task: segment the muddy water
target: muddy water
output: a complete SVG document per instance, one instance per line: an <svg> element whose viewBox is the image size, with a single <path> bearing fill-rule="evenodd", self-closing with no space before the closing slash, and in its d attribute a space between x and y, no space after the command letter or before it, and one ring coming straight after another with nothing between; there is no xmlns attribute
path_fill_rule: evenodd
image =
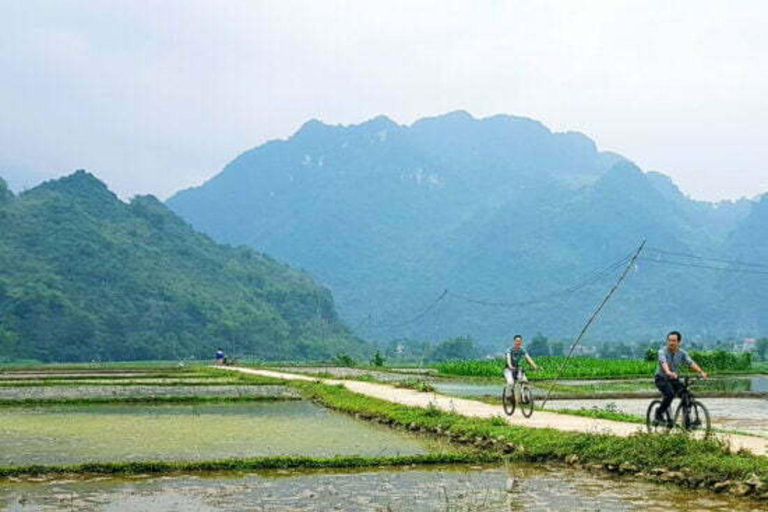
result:
<svg viewBox="0 0 768 512"><path fill-rule="evenodd" d="M43 408L0 408L0 465L58 464L94 461L171 460L199 460L234 457L290 455L330 456L337 455L381 455L420 454L439 449L438 441L428 441L324 409L307 402L292 401L272 403L197 405L48 406Z"/></svg>
<svg viewBox="0 0 768 512"><path fill-rule="evenodd" d="M702 402L709 410L713 426L720 428L741 431L754 434L768 436L768 399L760 398L702 398ZM545 407L555 409L605 409L614 410L644 417L650 400L646 399L580 399L576 400L550 400ZM676 407L678 403L676 399L672 407Z"/></svg>
<svg viewBox="0 0 768 512"><path fill-rule="evenodd" d="M241 475L180 476L133 480L101 479L86 481L61 480L38 483L25 482L0 484L0 510L10 512L44 511L135 512L216 512L220 511L303 512L345 511L350 512L440 512L457 511L490 512L514 511L545 512L551 511L654 512L658 511L753 512L764 509L757 503L709 493L591 474L562 467L520 465L508 468L448 467L426 469L394 469L369 471L275 472Z"/></svg>

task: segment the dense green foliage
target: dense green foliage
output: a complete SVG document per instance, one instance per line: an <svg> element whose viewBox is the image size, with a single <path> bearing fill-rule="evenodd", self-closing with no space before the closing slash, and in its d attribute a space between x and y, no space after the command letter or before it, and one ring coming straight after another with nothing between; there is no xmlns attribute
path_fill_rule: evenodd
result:
<svg viewBox="0 0 768 512"><path fill-rule="evenodd" d="M330 292L314 283L309 277L252 250L219 245L195 231L152 196L138 197L126 205L90 174L80 171L68 177L43 184L14 198L0 185L0 359L33 359L41 361L70 361L211 358L219 345L231 356L247 355L261 359L326 359L340 350L362 355L364 346L338 321Z"/></svg>
<svg viewBox="0 0 768 512"><path fill-rule="evenodd" d="M610 360L572 357L563 368L566 357L544 356L535 359L541 370L535 373L529 372L529 379L552 379L558 376L563 379L650 377L655 373L657 365L656 356L651 360ZM505 364L504 359L495 359L491 360L450 361L434 365L441 374L463 376L488 377L501 377ZM749 354L734 354L717 351L713 352L694 352L690 354L707 372L745 371L751 369L751 358Z"/></svg>
<svg viewBox="0 0 768 512"><path fill-rule="evenodd" d="M580 133L554 133L535 120L502 115L477 120L464 112L456 112L402 126L382 116L355 126L331 126L312 120L288 140L270 142L241 154L205 185L180 192L167 203L195 226L222 241L244 243L311 272L330 287L345 319L369 339L443 339L469 333L486 347L501 350L500 343L518 332L529 338L539 330L554 340L573 337L622 270L610 267L647 239L648 249L627 281L589 333L593 340L645 341L662 337L671 327L684 331L687 340L730 340L768 334L768 277L743 267L736 273L701 267L714 266L733 270L727 264L654 252L650 249L756 263L768 261L768 199L713 203L690 200L665 175L642 171L619 155L599 151L593 141Z"/></svg>
<svg viewBox="0 0 768 512"><path fill-rule="evenodd" d="M740 371L749 370L752 365L752 353L735 353L722 350L715 350L713 351L690 351L689 354L694 361L707 371L716 371L720 370L731 371ZM658 355L658 351L653 349L649 349L646 354L646 361L657 361Z"/></svg>
<svg viewBox="0 0 768 512"><path fill-rule="evenodd" d="M565 379L643 377L654 375L655 363L635 360L607 360L588 358L570 358L560 377ZM478 360L456 361L437 364L436 367L441 374L484 377L501 377L506 362L501 358L490 360ZM544 356L534 358L541 369L535 373L528 370L529 379L554 379L560 372L561 367L565 361L565 357Z"/></svg>

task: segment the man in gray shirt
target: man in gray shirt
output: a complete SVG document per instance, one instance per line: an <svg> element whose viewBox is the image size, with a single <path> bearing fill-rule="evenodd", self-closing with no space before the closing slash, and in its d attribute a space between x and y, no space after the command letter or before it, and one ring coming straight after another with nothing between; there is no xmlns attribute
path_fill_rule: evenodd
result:
<svg viewBox="0 0 768 512"><path fill-rule="evenodd" d="M675 396L682 386L679 381L679 369L684 366L689 366L704 378L708 375L693 361L686 351L680 348L682 336L678 331L672 331L667 336L667 345L658 351L658 366L655 377L655 385L661 392L663 396L662 402L656 413L656 420L660 423L665 421L665 415Z"/></svg>

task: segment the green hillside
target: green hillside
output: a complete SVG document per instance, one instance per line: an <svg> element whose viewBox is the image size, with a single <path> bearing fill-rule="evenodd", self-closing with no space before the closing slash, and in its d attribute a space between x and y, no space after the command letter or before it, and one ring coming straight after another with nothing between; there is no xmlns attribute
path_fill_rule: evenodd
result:
<svg viewBox="0 0 768 512"><path fill-rule="evenodd" d="M309 276L250 249L223 246L195 231L152 196L137 197L125 204L92 175L80 170L69 177L45 183L14 198L0 179L0 358L18 358L54 361L209 358L219 345L232 355L247 355L263 359L319 359L343 351L356 355L365 347L338 321L330 291L315 284Z"/></svg>

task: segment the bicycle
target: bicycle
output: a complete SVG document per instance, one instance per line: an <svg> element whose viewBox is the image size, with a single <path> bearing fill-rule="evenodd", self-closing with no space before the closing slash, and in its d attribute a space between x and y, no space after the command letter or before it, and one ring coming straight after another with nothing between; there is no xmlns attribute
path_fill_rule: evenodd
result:
<svg viewBox="0 0 768 512"><path fill-rule="evenodd" d="M646 425L649 432L656 432L660 430L668 431L675 427L690 433L702 433L704 438L708 437L711 431L711 422L709 413L705 406L695 398L689 387L690 377L685 376L680 379L681 387L676 396L681 399L674 413L674 418L670 415L669 408L665 412L662 423L656 420L656 412L662 400L653 400L649 405L646 416Z"/></svg>
<svg viewBox="0 0 768 512"><path fill-rule="evenodd" d="M534 400L530 385L526 378L523 369L517 371L517 377L513 386L511 387L507 384L503 389L502 396L502 400L504 411L509 417L514 413L518 403L520 404L520 410L526 419L532 415L534 408Z"/></svg>

